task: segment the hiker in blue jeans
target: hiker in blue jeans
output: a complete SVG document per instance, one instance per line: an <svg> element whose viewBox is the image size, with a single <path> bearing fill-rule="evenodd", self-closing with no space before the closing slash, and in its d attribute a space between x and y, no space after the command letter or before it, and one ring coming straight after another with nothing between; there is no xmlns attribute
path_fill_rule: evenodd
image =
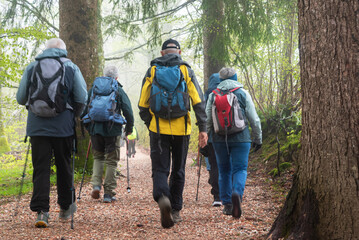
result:
<svg viewBox="0 0 359 240"><path fill-rule="evenodd" d="M251 139L248 124L249 121L252 129L253 141L252 145L256 151L261 147L262 141L262 136L260 120L256 112L254 104L250 95L237 80L237 75L234 69L230 68L222 68L219 73L221 82L217 88L224 92L237 88L239 88L233 92L237 98L241 108L242 114L246 122L246 127L242 131L225 136L214 133L212 106L215 98L214 92L210 94L206 107L207 121L207 131L209 134L209 141L212 141L216 156L219 173L219 185L220 197L224 206L223 210L223 214L227 215L231 215L236 218L240 218L242 211L241 205L247 177L248 158L251 145Z"/></svg>

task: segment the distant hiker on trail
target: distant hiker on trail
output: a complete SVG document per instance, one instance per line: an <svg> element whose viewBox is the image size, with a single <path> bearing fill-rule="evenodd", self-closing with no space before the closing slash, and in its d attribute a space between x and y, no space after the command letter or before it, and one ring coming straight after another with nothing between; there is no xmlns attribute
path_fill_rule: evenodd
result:
<svg viewBox="0 0 359 240"><path fill-rule="evenodd" d="M161 225L165 228L170 228L176 223L182 220L180 213L183 203L183 191L185 180L185 168L190 135L191 134L190 99L196 115L199 132L199 146L204 147L207 142L206 123L205 104L202 91L190 66L182 60L180 44L175 39L169 39L164 42L162 46L161 56L151 61L151 66L148 70L143 80L139 102L140 116L150 131L150 142L152 167L153 193L154 200L158 203L161 214ZM171 174L168 185L168 177L171 169Z"/></svg>
<svg viewBox="0 0 359 240"><path fill-rule="evenodd" d="M207 166L209 172L209 176L208 183L212 186L211 193L213 196L214 200L213 201L212 206L217 207L222 206L222 203L219 195L218 174L218 168L215 154L212 143L212 139L208 138L208 143L205 147L200 149L201 154L208 158L208 165L210 166ZM204 96L207 103L210 94L211 94L213 90L215 90L220 82L219 73L215 73L210 76L208 84L208 88L205 92Z"/></svg>
<svg viewBox="0 0 359 240"><path fill-rule="evenodd" d="M262 141L262 136L260 120L256 112L254 104L250 95L237 80L237 75L234 69L230 68L222 68L219 73L221 82L216 89L210 95L206 106L207 120L207 127L216 155L219 173L219 183L220 197L224 206L223 211L224 215L231 215L236 218L240 218L241 214L241 204L247 176L248 157L251 145L251 140L248 125L248 120L252 128L253 144L255 151L261 147Z"/></svg>
<svg viewBox="0 0 359 240"><path fill-rule="evenodd" d="M131 134L127 136L128 142L128 157L133 157L134 159L136 151L135 148L136 141L140 140L139 139L139 136L136 127L134 126Z"/></svg>
<svg viewBox="0 0 359 240"><path fill-rule="evenodd" d="M85 106L87 98L86 84L79 68L67 58L66 46L62 39L56 38L46 41L46 48L41 54L36 57L34 62L27 66L22 77L16 97L18 103L27 107L28 111L26 134L30 139L32 150L33 178L33 192L30 207L32 211L37 212L36 227L47 227L49 215L50 174L51 160L54 155L57 175L57 183L58 203L60 206L59 218L64 220L69 219L72 213L76 211L76 207L74 187L72 183L73 173L71 165L71 154L73 150L73 140L75 137L75 116L79 116L82 112Z"/></svg>
<svg viewBox="0 0 359 240"><path fill-rule="evenodd" d="M94 81L92 88L88 91L88 106L85 111L86 115L82 117L85 126L91 136L92 150L94 159L92 180L93 190L91 196L95 199L99 199L102 183L103 182L104 191L103 200L106 204L116 200L114 191L117 186L117 181L116 177L117 169L117 165L120 157L120 153L117 144L122 132L122 126L126 123L125 132L126 136L131 134L134 122L133 114L131 104L129 98L122 88L122 85L117 82L119 74L118 69L114 66L109 66L104 69L104 77L97 77ZM106 171L104 181L102 179L103 171L106 163ZM122 117L121 112L123 113L125 119Z"/></svg>

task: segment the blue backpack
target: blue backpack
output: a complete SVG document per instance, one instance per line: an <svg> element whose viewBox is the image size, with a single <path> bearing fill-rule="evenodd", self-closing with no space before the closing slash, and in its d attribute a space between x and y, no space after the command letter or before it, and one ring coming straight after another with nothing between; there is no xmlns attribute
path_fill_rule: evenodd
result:
<svg viewBox="0 0 359 240"><path fill-rule="evenodd" d="M189 96L186 82L180 69L179 66L160 66L156 66L155 74L152 85L150 97L150 108L156 117L170 120L174 118L179 118L186 115L190 109Z"/></svg>
<svg viewBox="0 0 359 240"><path fill-rule="evenodd" d="M111 122L121 124L125 124L126 120L123 118L119 112L116 112L116 108L117 104L116 97L118 94L118 82L114 79L110 77L97 77L94 82L92 87L91 98L88 107L88 112L82 119L84 123L95 122Z"/></svg>

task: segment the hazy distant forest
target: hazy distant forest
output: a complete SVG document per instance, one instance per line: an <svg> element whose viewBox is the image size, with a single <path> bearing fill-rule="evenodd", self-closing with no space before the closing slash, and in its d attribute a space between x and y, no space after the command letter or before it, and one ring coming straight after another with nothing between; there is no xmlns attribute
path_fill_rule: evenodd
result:
<svg viewBox="0 0 359 240"><path fill-rule="evenodd" d="M204 90L207 89L209 76L226 66L235 68L240 81L252 96L261 120L264 141L259 160L268 174L268 178L276 180L283 172L294 171L293 183L282 210L274 223L269 235L270 239L286 238L291 239L359 239L359 139L359 2L355 0L344 1L340 0L184 0L178 1L160 0L0 0L0 102L0 196L16 195L28 145L24 142L27 110L16 103L15 95L24 69L44 48L45 40L58 36L65 41L70 59L79 66L89 89L95 77L101 75L105 65L116 65L120 72L120 81L131 100L136 126L141 137L139 144L147 148L149 144L148 131L139 117L137 106L141 84L151 59L160 56L160 43L169 38L175 38L181 43L182 58L190 64ZM78 126L79 148L76 164L76 172L81 175L89 139L87 132L83 136ZM194 127L190 148L193 153L197 152L197 138L198 130ZM31 191L31 177L24 184ZM31 176L31 165L27 171Z"/></svg>

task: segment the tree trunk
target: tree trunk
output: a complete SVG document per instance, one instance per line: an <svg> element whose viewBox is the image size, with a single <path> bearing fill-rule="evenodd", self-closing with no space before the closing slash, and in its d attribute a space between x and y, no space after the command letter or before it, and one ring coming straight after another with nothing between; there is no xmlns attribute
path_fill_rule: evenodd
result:
<svg viewBox="0 0 359 240"><path fill-rule="evenodd" d="M211 75L218 72L221 68L225 66L226 50L224 40L224 4L223 0L214 1L210 0L203 0L203 19L204 23L203 38L204 69L204 90L208 89L208 80Z"/></svg>
<svg viewBox="0 0 359 240"><path fill-rule="evenodd" d="M59 3L60 25L60 38L63 39L67 46L68 56L80 69L89 89L90 88L95 77L99 76L102 71L103 61L102 36L101 31L101 0L78 0L74 1L70 0L60 0ZM76 167L82 167L86 154L89 138L78 138L78 156L80 161L77 160ZM78 123L77 132L79 137L81 131Z"/></svg>
<svg viewBox="0 0 359 240"><path fill-rule="evenodd" d="M291 190L284 206L272 227L269 238L276 239L284 237L290 239L359 239L359 102L359 2L355 0L342 1L338 0L329 1L325 0L312 1L308 0L299 0L299 21L300 57L303 121L301 154L298 164L298 170Z"/></svg>
<svg viewBox="0 0 359 240"><path fill-rule="evenodd" d="M60 38L64 40L67 46L68 56L76 65L78 65L88 85L92 83L94 78L99 74L100 59L99 54L99 38L100 28L98 18L99 3L98 0L79 0L75 1L69 0L60 0L59 8L60 16Z"/></svg>

